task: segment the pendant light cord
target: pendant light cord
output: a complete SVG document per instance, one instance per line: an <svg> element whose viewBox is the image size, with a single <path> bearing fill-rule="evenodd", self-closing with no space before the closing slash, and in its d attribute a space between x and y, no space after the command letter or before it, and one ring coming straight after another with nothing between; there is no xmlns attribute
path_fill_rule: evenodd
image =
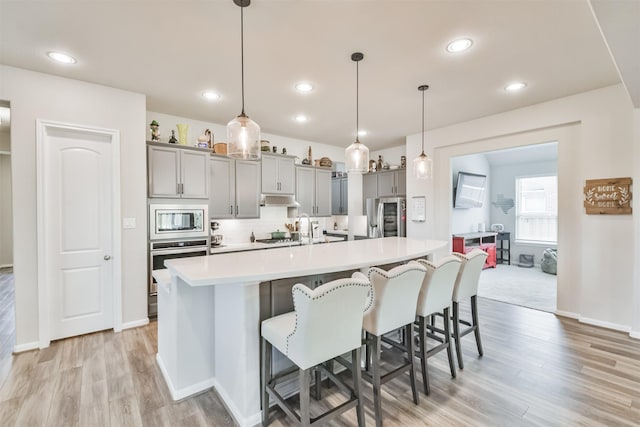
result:
<svg viewBox="0 0 640 427"><path fill-rule="evenodd" d="M425 155L424 150L424 124L425 118L424 120L425 112L424 114L425 108L425 94L423 89L422 94L422 151L421 156L423 156Z"/></svg>
<svg viewBox="0 0 640 427"><path fill-rule="evenodd" d="M359 142L359 61L356 61L356 142Z"/></svg>
<svg viewBox="0 0 640 427"><path fill-rule="evenodd" d="M241 62L241 75L242 97L242 110L241 115L242 117L246 116L244 108L245 103L244 88L244 55L243 24L243 11L244 7L242 5L241 8Z"/></svg>

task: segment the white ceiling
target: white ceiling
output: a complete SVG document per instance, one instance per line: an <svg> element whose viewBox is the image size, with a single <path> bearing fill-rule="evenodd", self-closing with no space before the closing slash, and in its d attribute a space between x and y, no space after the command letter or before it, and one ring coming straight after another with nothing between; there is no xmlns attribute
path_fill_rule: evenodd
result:
<svg viewBox="0 0 640 427"><path fill-rule="evenodd" d="M404 136L421 132L421 100L417 85L428 84L432 87L426 94L426 129L437 128L621 82L587 0L507 0L427 1L254 0L245 11L246 112L268 133L344 146L355 138L355 65L350 59L351 52L360 51L366 55L360 66L360 126L370 134L360 140L375 150L404 142ZM240 9L230 0L190 1L10 1L0 0L0 63L68 77L146 94L148 110L224 124L240 112ZM467 53L452 55L445 52L446 43L460 36L472 37L474 45ZM79 63L73 66L56 65L44 55L49 50L63 50L75 56ZM514 80L525 80L529 86L519 94L506 93L503 86ZM297 95L292 85L303 80L311 82L316 89L308 95ZM209 103L198 95L205 89L217 90L223 98ZM297 124L292 117L302 112L311 118L307 124Z"/></svg>

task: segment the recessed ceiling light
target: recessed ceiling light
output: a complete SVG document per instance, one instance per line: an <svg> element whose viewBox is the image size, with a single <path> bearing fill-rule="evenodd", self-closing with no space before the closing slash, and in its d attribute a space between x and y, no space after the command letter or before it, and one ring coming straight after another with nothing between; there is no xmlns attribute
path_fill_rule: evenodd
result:
<svg viewBox="0 0 640 427"><path fill-rule="evenodd" d="M212 91L205 91L202 93L202 97L209 100L218 100L220 97L221 96L217 93Z"/></svg>
<svg viewBox="0 0 640 427"><path fill-rule="evenodd" d="M505 87L505 90L509 92L515 92L520 90L526 87L527 85L526 83L522 82L515 82L510 84Z"/></svg>
<svg viewBox="0 0 640 427"><path fill-rule="evenodd" d="M47 53L47 55L50 59L54 60L57 62L67 64L74 64L78 61L73 57L64 53L52 51L51 51Z"/></svg>
<svg viewBox="0 0 640 427"><path fill-rule="evenodd" d="M307 93L313 90L313 86L309 83L304 82L300 82L295 85L296 90L302 93Z"/></svg>
<svg viewBox="0 0 640 427"><path fill-rule="evenodd" d="M464 51L468 49L472 46L473 42L471 39L465 38L460 38L462 39L458 39L451 42L447 45L447 51L452 53L456 53Z"/></svg>
<svg viewBox="0 0 640 427"><path fill-rule="evenodd" d="M367 135L367 131L365 130L359 130L358 132L358 136L365 136Z"/></svg>
<svg viewBox="0 0 640 427"><path fill-rule="evenodd" d="M308 120L307 116L300 114L296 116L295 119L297 122L302 123L307 122Z"/></svg>

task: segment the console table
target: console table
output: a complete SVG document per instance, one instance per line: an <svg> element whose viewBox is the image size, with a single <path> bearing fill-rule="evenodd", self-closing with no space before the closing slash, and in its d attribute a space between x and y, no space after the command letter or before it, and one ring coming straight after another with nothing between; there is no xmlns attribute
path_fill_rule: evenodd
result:
<svg viewBox="0 0 640 427"><path fill-rule="evenodd" d="M477 248L487 252L488 255L483 268L496 267L496 242L498 233L494 232L477 232L473 233L469 233L453 234L453 252L463 253L467 253Z"/></svg>

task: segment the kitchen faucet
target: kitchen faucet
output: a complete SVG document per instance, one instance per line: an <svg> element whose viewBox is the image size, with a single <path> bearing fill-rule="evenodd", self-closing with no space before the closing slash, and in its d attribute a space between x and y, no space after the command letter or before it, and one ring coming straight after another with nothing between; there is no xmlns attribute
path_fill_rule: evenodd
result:
<svg viewBox="0 0 640 427"><path fill-rule="evenodd" d="M303 213L299 213L298 218L297 218L301 228L302 229L301 217L306 217L308 225L308 240L309 244L313 244L312 224L309 216L307 213L301 212ZM303 239L302 230L300 230L300 243L303 244Z"/></svg>

